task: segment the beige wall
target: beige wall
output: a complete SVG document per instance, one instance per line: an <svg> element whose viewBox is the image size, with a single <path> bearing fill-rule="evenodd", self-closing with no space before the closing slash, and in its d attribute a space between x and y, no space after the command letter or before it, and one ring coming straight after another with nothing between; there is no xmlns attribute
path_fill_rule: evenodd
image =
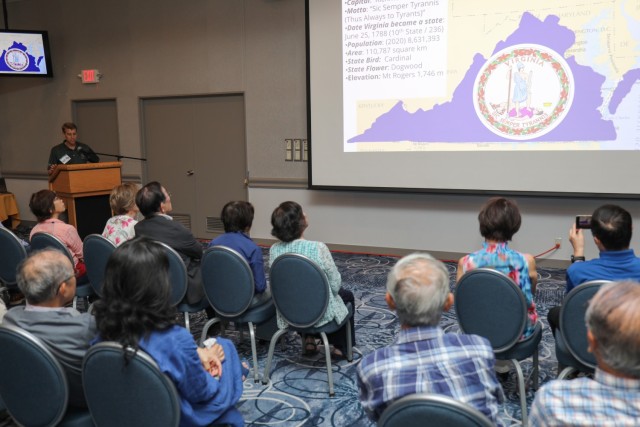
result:
<svg viewBox="0 0 640 427"><path fill-rule="evenodd" d="M306 163L284 162L283 139L306 136L304 0L119 0L104 2L91 2L75 0L25 0L8 3L9 26L14 29L44 29L50 32L54 79L19 79L1 78L0 83L0 98L5 107L0 118L0 166L4 175L44 174L49 148L60 141L60 124L71 119L72 100L115 98L117 103L121 153L130 156L141 156L139 103L140 97L155 97L243 92L246 98L248 165L251 177L306 178ZM98 85L83 85L77 76L81 69L97 68L104 76ZM141 170L138 162L126 159L123 174L139 175Z"/></svg>
<svg viewBox="0 0 640 427"><path fill-rule="evenodd" d="M477 231L477 212L485 196L312 191L292 188L306 180L306 163L284 161L283 139L306 137L306 112L304 0L116 0L103 2L72 0L19 0L8 2L10 28L18 29L47 29L50 34L55 77L51 79L0 79L0 167L11 189L16 192L23 218L32 219L27 206L29 194L46 185L45 169L50 147L60 141L60 123L71 119L71 101L83 99L116 99L121 155L137 156L142 155L139 106L140 98L244 92L246 107L247 164L253 184L248 198L256 207L256 218L252 235L259 239L270 239L269 214L282 199L300 200L312 221L308 237L332 244L362 247L418 249L449 254L461 254L477 248L481 240ZM556 237L563 237L563 247L547 259L567 260L571 252L566 237L574 215L590 212L604 200L518 197L523 213L523 225L513 244L521 251L537 254L551 247ZM77 77L80 69L98 68L104 77L99 85L82 85ZM640 202L636 200L615 201L630 210L637 223L640 219ZM139 176L142 170L136 161L125 160L124 175L131 177ZM598 251L588 238L587 256L596 256ZM631 243L636 247L637 236Z"/></svg>

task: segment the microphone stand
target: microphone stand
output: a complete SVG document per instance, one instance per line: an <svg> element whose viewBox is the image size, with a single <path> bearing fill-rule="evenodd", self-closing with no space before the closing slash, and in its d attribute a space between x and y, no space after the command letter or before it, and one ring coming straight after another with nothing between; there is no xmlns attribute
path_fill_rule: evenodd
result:
<svg viewBox="0 0 640 427"><path fill-rule="evenodd" d="M94 152L97 155L108 156L112 157L116 157L117 161L119 161L124 158L127 159L137 160L146 162L147 160L146 158L130 157L131 156L118 155L106 153Z"/></svg>

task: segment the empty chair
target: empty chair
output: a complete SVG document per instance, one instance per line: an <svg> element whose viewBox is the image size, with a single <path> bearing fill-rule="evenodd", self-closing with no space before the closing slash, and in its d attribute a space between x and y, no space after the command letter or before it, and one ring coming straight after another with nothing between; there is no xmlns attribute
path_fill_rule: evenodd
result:
<svg viewBox="0 0 640 427"><path fill-rule="evenodd" d="M48 233L40 232L34 234L31 238L31 249L36 250L50 248L56 249L62 252L67 256L68 256L74 266L73 256L65 244L56 237ZM76 308L78 298L87 298L95 293L93 289L87 278L87 280L79 280L76 285L76 296L73 302L73 307Z"/></svg>
<svg viewBox="0 0 640 427"><path fill-rule="evenodd" d="M209 328L216 323L223 321L231 321L237 324L247 323L249 328L254 368L254 381L259 382L256 342L255 335L255 326L264 323L275 316L275 307L272 300L260 305L250 307L255 292L254 279L250 266L244 257L234 250L223 246L215 246L206 250L201 261L202 278L206 297L216 313L216 317L208 321L205 325L202 332L202 340L206 339Z"/></svg>
<svg viewBox="0 0 640 427"><path fill-rule="evenodd" d="M185 325L186 329L190 330L189 314L199 312L209 306L209 303L205 297L198 303L192 305L184 302L187 291L188 278L185 264L178 252L165 243L157 242L164 247L167 256L169 260L169 272L172 289L171 301L178 311L184 313Z"/></svg>
<svg viewBox="0 0 640 427"><path fill-rule="evenodd" d="M66 377L62 367L52 354L38 338L19 328L7 325L0 325L0 358L2 365L0 372L0 394L9 413L20 425L29 426L92 426L91 417L86 409L67 407L68 401L68 386Z"/></svg>
<svg viewBox="0 0 640 427"><path fill-rule="evenodd" d="M152 358L141 350L135 351L131 348L123 349L122 345L114 342L102 342L90 348L85 357L83 364L83 382L88 405L96 426L147 427L163 426L170 427L179 425L180 415L180 406L178 394L172 381L162 372Z"/></svg>
<svg viewBox="0 0 640 427"><path fill-rule="evenodd" d="M104 281L105 272L108 259L115 249L115 245L109 240L98 234L92 234L84 238L83 245L83 252L86 269L90 284L97 295L101 297L101 288Z"/></svg>
<svg viewBox="0 0 640 427"><path fill-rule="evenodd" d="M442 426L453 427L489 427L493 426L492 422L482 413L475 408L447 396L431 394L414 394L405 396L394 402L386 408L378 422L378 427L426 427L431 426L438 427Z"/></svg>
<svg viewBox="0 0 640 427"><path fill-rule="evenodd" d="M542 336L542 328L540 323L536 324L534 331L527 339L520 341L527 322L527 307L525 298L519 287L507 276L497 271L486 268L478 268L465 273L459 281L455 291L455 307L458 320L461 329L464 333L477 335L487 338L493 348L497 360L509 360L516 369L521 405L523 426L527 426L527 415L525 382L523 373L519 361L533 356L533 369L532 373L534 389L538 388L538 345Z"/></svg>
<svg viewBox="0 0 640 427"><path fill-rule="evenodd" d="M589 300L595 295L602 285L611 282L604 280L597 280L583 283L571 290L564 300L560 314L560 333L556 335L556 354L559 364L564 365L565 369L559 373L558 379L563 379L576 371L591 373L595 372L596 362L595 356L588 351L587 330L585 322L585 315Z"/></svg>
<svg viewBox="0 0 640 427"><path fill-rule="evenodd" d="M319 327L314 326L323 316L326 310L331 292L326 274L318 265L305 256L298 254L285 254L278 257L273 263L270 270L272 296L276 307L278 311L288 324L287 328L278 330L272 337L262 382L266 384L269 380L269 372L276 342L288 330L296 331L302 334L320 334L324 346L330 396L334 395L330 350L327 335L340 329L347 322L347 360L352 362L353 354L351 334L355 332L351 330L349 319L353 312L352 304L347 304L348 314L340 324L333 321Z"/></svg>
<svg viewBox="0 0 640 427"><path fill-rule="evenodd" d="M17 267L27 256L26 250L17 236L9 230L3 227L0 227L0 252L3 256L0 256L0 281L4 285L10 287L16 287L16 277Z"/></svg>

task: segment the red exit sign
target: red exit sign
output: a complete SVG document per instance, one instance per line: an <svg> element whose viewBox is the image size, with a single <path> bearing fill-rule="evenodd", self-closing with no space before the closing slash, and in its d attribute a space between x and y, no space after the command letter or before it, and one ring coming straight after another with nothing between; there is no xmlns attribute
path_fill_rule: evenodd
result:
<svg viewBox="0 0 640 427"><path fill-rule="evenodd" d="M100 80L101 75L97 69L89 69L87 70L83 70L81 71L81 75L82 83L89 84L94 83L98 83Z"/></svg>

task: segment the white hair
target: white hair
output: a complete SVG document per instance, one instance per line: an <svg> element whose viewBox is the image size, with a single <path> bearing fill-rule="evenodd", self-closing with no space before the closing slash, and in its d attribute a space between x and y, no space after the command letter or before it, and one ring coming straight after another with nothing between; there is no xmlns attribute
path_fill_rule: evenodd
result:
<svg viewBox="0 0 640 427"><path fill-rule="evenodd" d="M585 320L597 343L597 351L604 363L617 372L640 379L640 326L640 283L631 281L622 282L603 285L591 301L585 315Z"/></svg>
<svg viewBox="0 0 640 427"><path fill-rule="evenodd" d="M397 314L401 324L408 326L436 326L440 320L445 302L449 293L449 273L443 263L435 259L431 255L424 253L415 253L407 256L398 261L388 276L387 283L387 290L395 302Z"/></svg>
<svg viewBox="0 0 640 427"><path fill-rule="evenodd" d="M74 274L74 270L69 259L61 252L55 249L44 249L32 253L22 262L18 268L17 279L17 285L29 303L36 305L51 300L56 296L59 287L61 283L71 278Z"/></svg>

